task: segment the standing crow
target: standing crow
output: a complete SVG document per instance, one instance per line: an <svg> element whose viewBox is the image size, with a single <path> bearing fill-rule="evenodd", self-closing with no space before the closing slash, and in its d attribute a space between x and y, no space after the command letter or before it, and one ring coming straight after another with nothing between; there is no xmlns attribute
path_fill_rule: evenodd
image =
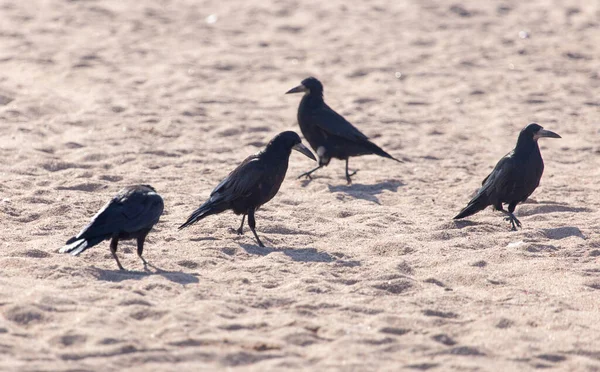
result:
<svg viewBox="0 0 600 372"><path fill-rule="evenodd" d="M120 270L124 270L116 254L117 247L119 240L137 239L137 253L146 267L147 263L142 256L144 242L147 235L152 228L159 220L164 208L163 199L158 195L153 187L148 185L136 185L123 189L97 213L78 235L68 240L64 246L58 252L63 253L70 253L75 256L107 239L112 239L110 245L111 254L115 259Z"/></svg>
<svg viewBox="0 0 600 372"><path fill-rule="evenodd" d="M298 178L305 176L310 179L313 172L329 164L331 157L346 161L346 181L351 184L351 178L357 171L349 173L348 165L349 157L370 154L374 154L400 162L369 140L365 135L326 104L323 97L323 87L320 81L313 77L303 79L302 84L290 90L285 94L298 93L304 93L298 109L297 119L301 130L304 136L316 152L319 158L319 166L299 176Z"/></svg>
<svg viewBox="0 0 600 372"><path fill-rule="evenodd" d="M211 193L209 199L191 214L187 221L178 228L182 229L210 215L217 214L232 209L234 213L243 215L242 222L236 233L242 235L245 216L248 215L248 224L260 247L264 247L255 230L255 211L261 206L273 198L277 193L285 177L288 166L288 161L292 149L296 150L316 161L314 155L301 143L301 139L295 132L287 131L279 134L270 141L262 152L248 157L222 181L218 185Z"/></svg>
<svg viewBox="0 0 600 372"><path fill-rule="evenodd" d="M517 204L523 202L532 194L539 184L544 169L544 165L538 145L537 140L542 137L561 138L558 134L544 129L536 123L530 123L520 133L515 148L498 162L490 174L483 180L482 185L476 195L468 204L454 219L459 219L473 215L491 205L497 210L507 215L507 220L511 222L513 232L517 230L517 226L521 228L521 223L513 214ZM503 209L503 203L508 205L508 212Z"/></svg>

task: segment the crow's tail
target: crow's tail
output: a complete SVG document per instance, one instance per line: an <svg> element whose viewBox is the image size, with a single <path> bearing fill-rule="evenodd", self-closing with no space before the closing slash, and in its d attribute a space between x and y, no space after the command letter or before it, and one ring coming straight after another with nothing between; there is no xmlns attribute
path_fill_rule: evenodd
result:
<svg viewBox="0 0 600 372"><path fill-rule="evenodd" d="M398 162L403 163L404 161L395 158L375 144L369 141L368 146L372 153L382 157L394 160Z"/></svg>
<svg viewBox="0 0 600 372"><path fill-rule="evenodd" d="M461 210L459 214L452 219L459 219L467 217L472 215L486 208L490 204L485 194L480 192L471 200L465 208Z"/></svg>
<svg viewBox="0 0 600 372"><path fill-rule="evenodd" d="M212 202L209 200L197 209L188 217L187 221L177 228L180 230L193 224L197 222L210 215L221 213L227 209L222 203L216 202Z"/></svg>
<svg viewBox="0 0 600 372"><path fill-rule="evenodd" d="M98 244L107 238L104 236L97 237L87 238L88 239L74 237L68 240L64 246L59 249L59 253L69 253L75 256L88 249Z"/></svg>

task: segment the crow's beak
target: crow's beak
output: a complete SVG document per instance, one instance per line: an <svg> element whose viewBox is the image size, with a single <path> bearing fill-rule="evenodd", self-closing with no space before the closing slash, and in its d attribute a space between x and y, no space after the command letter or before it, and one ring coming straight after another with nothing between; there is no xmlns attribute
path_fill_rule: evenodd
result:
<svg viewBox="0 0 600 372"><path fill-rule="evenodd" d="M295 87L286 92L285 94L302 93L308 92L308 90L305 86L301 84L301 85Z"/></svg>
<svg viewBox="0 0 600 372"><path fill-rule="evenodd" d="M311 151L305 146L301 143L299 143L292 147L292 149L297 151L301 153L315 161L317 160Z"/></svg>
<svg viewBox="0 0 600 372"><path fill-rule="evenodd" d="M548 130L542 129L541 129L534 135L535 139L542 138L542 137L553 138L561 138L561 136L554 132Z"/></svg>

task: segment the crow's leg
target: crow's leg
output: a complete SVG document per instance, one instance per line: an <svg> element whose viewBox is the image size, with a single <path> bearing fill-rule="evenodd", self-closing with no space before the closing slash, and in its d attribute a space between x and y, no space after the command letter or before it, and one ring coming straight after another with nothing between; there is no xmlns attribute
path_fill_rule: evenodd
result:
<svg viewBox="0 0 600 372"><path fill-rule="evenodd" d="M309 171L302 174L297 177L299 179L303 177L305 177L309 179L312 179L311 174L319 169L323 167L323 165L319 165L319 166Z"/></svg>
<svg viewBox="0 0 600 372"><path fill-rule="evenodd" d="M261 241L255 230L255 218L254 213L255 213L254 209L251 209L248 213L248 224L257 241L259 246L262 247L264 247L264 245Z"/></svg>
<svg viewBox="0 0 600 372"><path fill-rule="evenodd" d="M356 174L358 170L353 171L355 172L349 173L349 158L346 159L345 173L346 179L349 185L350 183L351 185L351 176L355 175Z"/></svg>
<svg viewBox="0 0 600 372"><path fill-rule="evenodd" d="M242 219L240 227L236 230L236 231L238 235L242 235L243 233L243 228L246 215L244 214Z"/></svg>
<svg viewBox="0 0 600 372"><path fill-rule="evenodd" d="M516 222L516 224L519 228L523 226L522 225L520 221L514 216L514 212L517 205L516 201L512 203L510 203L508 207L508 212L510 213L511 221L513 225L513 227L516 231L515 224Z"/></svg>
<svg viewBox="0 0 600 372"><path fill-rule="evenodd" d="M504 219L510 222L512 227L511 231L517 231L517 227L521 227L522 226L520 221L515 217L514 213L513 213L515 209L517 204L515 203L510 203L507 211L504 210L500 204L500 208L496 207L497 210L508 216Z"/></svg>
<svg viewBox="0 0 600 372"><path fill-rule="evenodd" d="M120 270L125 270L121 264L116 254L118 242L119 240L117 236L113 236L113 237L110 244L110 250L113 257L115 259Z"/></svg>
<svg viewBox="0 0 600 372"><path fill-rule="evenodd" d="M148 265L147 261L142 257L144 243L146 237L149 232L149 230L146 231L141 233L142 234L137 237L137 252L138 256L142 261L145 267Z"/></svg>

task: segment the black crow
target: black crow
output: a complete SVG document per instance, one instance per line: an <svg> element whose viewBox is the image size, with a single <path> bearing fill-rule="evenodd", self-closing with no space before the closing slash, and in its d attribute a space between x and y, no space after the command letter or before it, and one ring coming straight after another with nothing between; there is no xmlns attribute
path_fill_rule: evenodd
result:
<svg viewBox="0 0 600 372"><path fill-rule="evenodd" d="M511 222L512 230L516 231L521 225L520 221L515 217L513 213L518 203L525 201L534 191L538 186L544 169L544 165L538 145L537 140L544 137L555 138L561 138L558 134L544 129L536 123L530 123L520 133L515 148L498 162L490 174L483 180L482 185L475 196L468 204L454 219L459 219L473 215L491 205L497 210L507 215L507 220ZM508 205L508 211L503 210L503 203Z"/></svg>
<svg viewBox="0 0 600 372"><path fill-rule="evenodd" d="M279 134L270 141L264 150L257 154L248 157L222 181L218 185L211 193L209 199L191 214L187 221L178 228L182 229L208 216L220 213L230 209L236 214L243 214L242 222L236 233L242 235L245 216L248 215L248 224L260 247L264 247L255 230L255 211L261 206L273 198L277 193L285 177L288 166L288 161L292 149L296 150L316 161L314 155L301 143L301 139L295 132L287 131Z"/></svg>
<svg viewBox="0 0 600 372"><path fill-rule="evenodd" d="M303 80L300 85L290 90L285 94L298 93L305 93L299 105L297 117L301 131L319 158L319 166L299 176L298 178L305 176L310 179L313 172L329 164L331 157L346 161L346 181L351 184L351 178L357 171L350 173L348 167L349 157L370 154L374 154L400 162L372 142L360 131L326 104L323 97L323 87L320 81L312 76Z"/></svg>
<svg viewBox="0 0 600 372"><path fill-rule="evenodd" d="M70 253L75 256L107 239L111 239L110 250L120 270L124 270L116 254L117 247L119 240L137 239L137 253L146 267L147 263L142 256L145 238L162 214L164 206L163 200L153 187L146 185L136 185L123 189L96 214L88 225L82 229L78 235L68 240L64 246L58 252L63 253Z"/></svg>

